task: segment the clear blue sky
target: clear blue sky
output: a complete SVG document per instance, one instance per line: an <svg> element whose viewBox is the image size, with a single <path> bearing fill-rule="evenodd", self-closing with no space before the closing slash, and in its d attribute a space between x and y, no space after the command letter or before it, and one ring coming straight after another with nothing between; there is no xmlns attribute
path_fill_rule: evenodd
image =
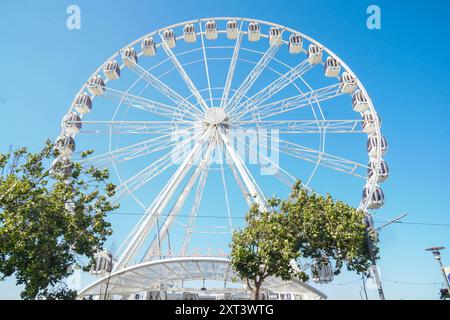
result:
<svg viewBox="0 0 450 320"><path fill-rule="evenodd" d="M176 22L210 16L241 16L276 22L296 29L323 43L346 61L363 82L383 120L383 131L389 141L390 149L387 159L392 173L391 179L383 186L388 204L377 214L391 218L407 212L405 221L450 224L450 147L450 24L449 19L450 5L449 1L361 1L317 1L303 0L270 2L240 0L218 1L81 1L44 1L4 0L0 6L0 49L1 53L0 100L1 115L0 136L0 151L7 151L9 145L38 148L46 138L58 136L60 122L75 94L86 79L107 57L127 43L151 31ZM424 249L435 244L449 247L443 254L443 260L450 266L450 227L415 225L393 225L381 232L381 272L387 297L394 299L437 299L439 286L442 281L436 263ZM360 298L360 283L340 285L358 279L354 274L344 274L332 285L319 287L333 299ZM71 4L79 5L82 11L82 30L72 32L66 28L66 8ZM382 14L382 30L366 29L366 8L371 4L379 4ZM18 296L18 291L10 280L0 284L0 298L13 298ZM419 282L424 284L393 283L392 280L403 282ZM369 291L370 296L375 297L375 291Z"/></svg>

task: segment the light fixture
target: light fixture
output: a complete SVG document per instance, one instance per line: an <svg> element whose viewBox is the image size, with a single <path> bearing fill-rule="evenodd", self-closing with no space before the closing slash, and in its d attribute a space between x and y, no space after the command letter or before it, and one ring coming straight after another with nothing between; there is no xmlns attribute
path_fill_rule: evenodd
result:
<svg viewBox="0 0 450 320"><path fill-rule="evenodd" d="M436 260L440 260L441 258L440 251L445 249L446 248L442 246L440 247L432 247L425 250L431 252L432 252L432 253Z"/></svg>

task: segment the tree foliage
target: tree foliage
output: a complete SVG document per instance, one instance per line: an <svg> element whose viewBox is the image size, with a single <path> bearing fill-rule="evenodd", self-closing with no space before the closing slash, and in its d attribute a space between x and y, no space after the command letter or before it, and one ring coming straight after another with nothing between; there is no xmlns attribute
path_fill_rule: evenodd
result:
<svg viewBox="0 0 450 320"><path fill-rule="evenodd" d="M295 270L290 262L300 257L300 253L297 247L297 235L292 232L293 228L288 228L288 216L276 210L278 201L277 199L271 199L271 205L268 211L261 211L257 205L252 206L246 217L247 225L245 229L234 232L232 240L231 251L231 262L233 267L237 272L241 278L246 280L248 286L252 291L253 299L258 299L260 287L267 277L274 275L286 280L296 277L307 280L306 274Z"/></svg>
<svg viewBox="0 0 450 320"><path fill-rule="evenodd" d="M371 257L367 244L368 236L374 244L377 241L373 233L368 233L365 221L365 213L340 201L336 201L329 195L323 196L305 190L298 181L294 186L288 199L284 200L273 198L269 200L267 210L262 210L255 204L246 215L247 226L242 230L236 231L233 235L231 247L231 264L241 278L246 280L253 293L253 298L258 299L260 288L265 279L272 275L287 280L297 278L306 281L309 277L300 268L299 263L301 259L320 260L326 257L332 259L334 264L334 273L339 274L344 266L349 270L359 274L368 275L368 270L371 263ZM374 245L375 256L378 250Z"/></svg>
<svg viewBox="0 0 450 320"><path fill-rule="evenodd" d="M443 300L449 300L450 298L450 294L448 289L445 288L440 290L440 299Z"/></svg>
<svg viewBox="0 0 450 320"><path fill-rule="evenodd" d="M101 249L106 239L111 233L110 225L105 219L107 213L118 208L109 201L115 192L115 186L107 182L109 175L107 170L101 170L92 166L84 167L79 163L71 163L70 175L58 174L66 169L67 164L59 163L50 170L49 162L59 155L49 140L39 153L31 153L25 148L20 149L11 154L0 154L0 275L4 278L14 275L18 285L23 285L24 289L20 296L25 299L33 299L40 298L53 299L74 298L75 293L63 285L62 281L73 272L71 266L77 265L85 271L89 270L95 252ZM83 159L93 152L89 151L82 154Z"/></svg>

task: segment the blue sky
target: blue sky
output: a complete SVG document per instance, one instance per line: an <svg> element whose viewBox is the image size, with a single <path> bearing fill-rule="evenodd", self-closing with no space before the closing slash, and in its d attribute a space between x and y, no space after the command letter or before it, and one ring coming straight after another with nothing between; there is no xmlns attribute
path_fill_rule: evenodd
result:
<svg viewBox="0 0 450 320"><path fill-rule="evenodd" d="M70 1L6 1L0 5L1 62L0 95L1 120L0 131L0 151L7 151L9 145L26 146L36 150L47 137L56 137L60 129L59 124L75 94L90 74L114 52L133 40L151 31L177 22L204 17L221 16L247 17L276 22L298 30L323 43L345 61L363 82L383 120L383 132L389 141L390 149L386 157L391 171L391 179L383 186L387 199L386 206L377 213L383 217L392 218L402 213L408 214L404 221L415 222L450 224L450 170L448 166L450 158L450 44L449 1L306 1L302 0L267 2L242 0L218 1ZM436 299L442 280L436 263L424 248L434 245L443 245L450 248L448 227L403 224L390 226L381 233L381 256L380 267L387 299ZM360 282L347 284L357 279L356 275L344 273L331 285L319 287L333 299L360 298ZM67 30L66 25L66 8L73 3L81 7L82 30ZM382 30L366 29L366 9L371 3L381 7L382 19ZM12 280L0 284L0 298L13 298L19 296ZM443 251L444 263L450 264L450 251ZM373 289L369 296L376 297ZM379 216L375 221L384 221Z"/></svg>

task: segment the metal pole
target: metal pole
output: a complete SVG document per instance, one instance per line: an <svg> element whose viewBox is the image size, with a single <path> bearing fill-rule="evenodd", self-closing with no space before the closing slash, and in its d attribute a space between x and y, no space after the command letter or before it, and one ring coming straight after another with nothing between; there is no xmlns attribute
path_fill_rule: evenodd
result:
<svg viewBox="0 0 450 320"><path fill-rule="evenodd" d="M445 249L445 247L434 247L426 249L426 251L431 252L436 260L437 260L440 266L441 271L445 279L445 283L447 284L447 288L448 288L450 292L450 282L445 273L444 266L441 259L440 251Z"/></svg>
<svg viewBox="0 0 450 320"><path fill-rule="evenodd" d="M385 297L381 281L376 264L376 257L374 251L374 247L371 236L377 234L376 230L373 229L372 223L368 223L367 226L367 244L369 252L372 265L372 271L374 275L377 287L377 289L380 300L385 300ZM368 221L372 221L372 216L368 213L366 213L368 220Z"/></svg>
<svg viewBox="0 0 450 320"><path fill-rule="evenodd" d="M368 296L366 287L365 278L366 277L362 276L363 288L365 296L365 299L368 300Z"/></svg>
<svg viewBox="0 0 450 320"><path fill-rule="evenodd" d="M436 258L438 260L441 270L442 273L445 279L447 286L449 290L450 293L450 282L445 272L444 267L444 266L440 257L438 258L440 259Z"/></svg>
<svg viewBox="0 0 450 320"><path fill-rule="evenodd" d="M109 271L108 276L107 282L104 294L104 300L107 300L107 294L108 290L111 277L112 269L113 260L113 256L111 253L110 264L111 262L111 267Z"/></svg>
<svg viewBox="0 0 450 320"><path fill-rule="evenodd" d="M382 287L381 278L380 278L376 264L376 257L374 253L374 247L371 239L371 235L377 235L377 231L378 231L394 223L398 222L408 214L403 214L396 218L376 229L375 230L371 222L367 226L367 243L369 251L372 264L372 270L375 277L376 282L377 286L378 294L381 300L385 300L384 292ZM366 213L368 221L372 221L372 216L368 213Z"/></svg>
<svg viewBox="0 0 450 320"><path fill-rule="evenodd" d="M159 250L158 253L161 260L162 258L161 241L160 236L160 231L159 216L156 217L157 229L157 234L158 250Z"/></svg>
<svg viewBox="0 0 450 320"><path fill-rule="evenodd" d="M372 264L372 270L375 277L377 288L378 294L381 300L385 300L384 292L382 287L381 278L380 278L376 264L376 258L374 252L374 247L370 237L370 233L368 233L368 240L367 238L369 253L370 251L370 257Z"/></svg>

